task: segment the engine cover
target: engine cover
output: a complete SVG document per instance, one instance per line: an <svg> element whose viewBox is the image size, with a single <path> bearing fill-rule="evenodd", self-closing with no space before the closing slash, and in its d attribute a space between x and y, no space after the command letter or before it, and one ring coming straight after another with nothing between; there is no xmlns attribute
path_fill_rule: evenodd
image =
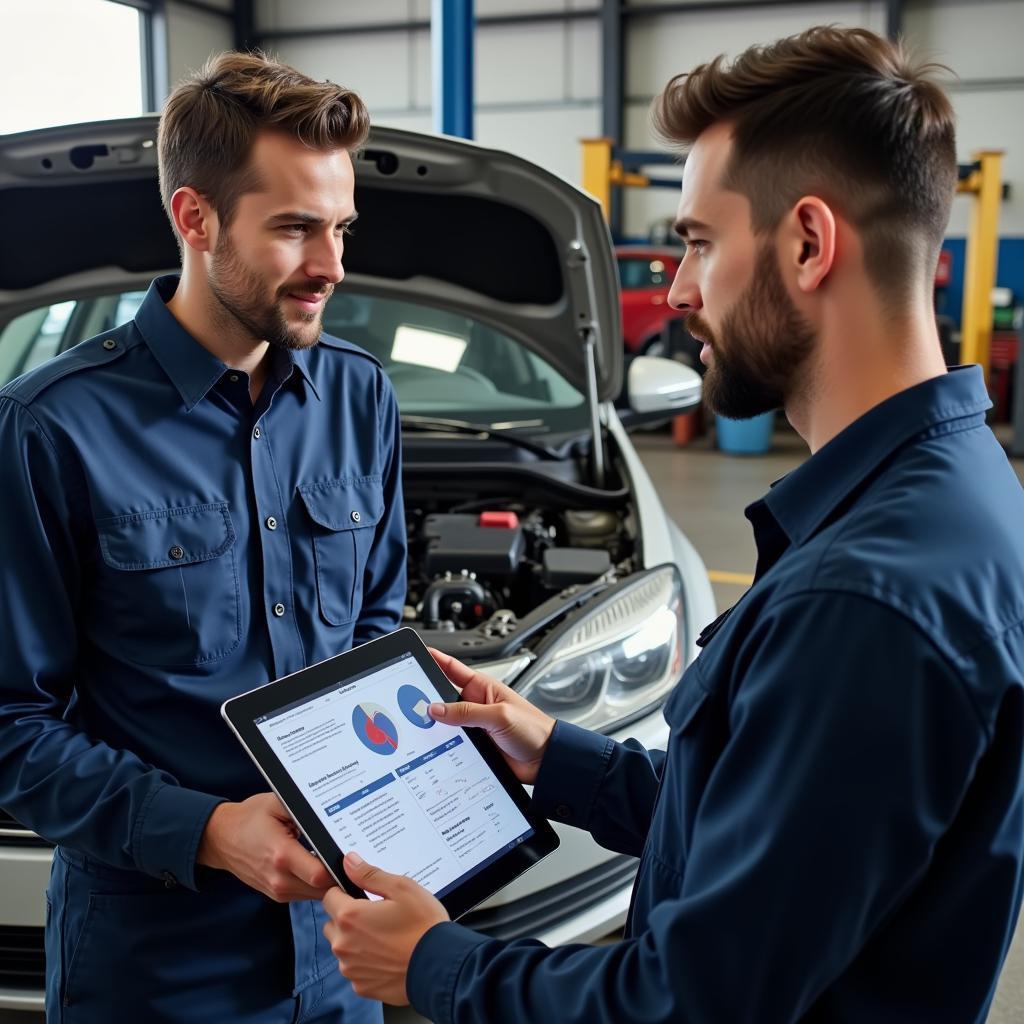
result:
<svg viewBox="0 0 1024 1024"><path fill-rule="evenodd" d="M425 569L428 576L433 577L447 572L458 573L462 571L501 578L513 576L526 549L522 526L508 528L479 525L479 517L471 514L438 514L429 516L424 520L423 533L426 543Z"/></svg>

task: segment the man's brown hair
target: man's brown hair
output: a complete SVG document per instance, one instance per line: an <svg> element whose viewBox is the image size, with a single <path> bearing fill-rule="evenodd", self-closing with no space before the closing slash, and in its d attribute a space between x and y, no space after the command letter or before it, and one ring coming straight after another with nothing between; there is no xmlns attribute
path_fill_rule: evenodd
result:
<svg viewBox="0 0 1024 1024"><path fill-rule="evenodd" d="M330 82L317 82L287 65L259 53L224 52L209 59L203 68L178 85L172 92L161 115L158 136L159 175L162 203L171 218L171 196L182 186L192 187L210 202L223 226L229 225L240 195L260 188L261 184L247 167L255 138L262 129L286 132L314 150L356 149L364 142L369 129L369 113L358 95Z"/></svg>
<svg viewBox="0 0 1024 1024"><path fill-rule="evenodd" d="M957 181L954 117L949 99L932 77L941 65L915 63L900 45L861 28L817 27L768 45L750 47L728 65L723 55L671 80L653 106L654 129L669 143L686 147L711 125L722 122L731 124L733 147L723 185L749 198L756 233L772 230L802 195L820 196L858 229L863 242L866 270L882 295L896 301L906 298L908 285L933 275Z"/></svg>

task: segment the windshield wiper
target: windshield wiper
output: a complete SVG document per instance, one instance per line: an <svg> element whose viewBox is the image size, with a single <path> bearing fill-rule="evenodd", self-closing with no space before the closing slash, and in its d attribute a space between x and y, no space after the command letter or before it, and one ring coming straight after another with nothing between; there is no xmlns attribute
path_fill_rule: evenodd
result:
<svg viewBox="0 0 1024 1024"><path fill-rule="evenodd" d="M461 434L475 436L482 439L492 439L497 438L528 451L543 459L560 460L561 456L552 448L510 432L512 425L497 427L493 425L472 423L468 421L403 414L400 418L402 429L415 432Z"/></svg>

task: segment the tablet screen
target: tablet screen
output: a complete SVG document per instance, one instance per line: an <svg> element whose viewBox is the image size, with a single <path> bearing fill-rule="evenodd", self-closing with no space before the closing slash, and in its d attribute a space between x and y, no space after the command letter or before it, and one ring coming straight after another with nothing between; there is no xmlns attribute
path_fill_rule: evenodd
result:
<svg viewBox="0 0 1024 1024"><path fill-rule="evenodd" d="M439 898L530 837L535 832L464 731L429 718L427 705L443 700L413 656L404 655L370 671L339 681L316 693L252 720L341 851L355 850L369 862L390 872L407 874Z"/></svg>

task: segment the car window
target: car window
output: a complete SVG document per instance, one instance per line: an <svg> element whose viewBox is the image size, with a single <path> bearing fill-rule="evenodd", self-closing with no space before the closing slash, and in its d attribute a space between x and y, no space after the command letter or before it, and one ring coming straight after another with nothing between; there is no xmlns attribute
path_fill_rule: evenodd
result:
<svg viewBox="0 0 1024 1024"><path fill-rule="evenodd" d="M623 289L634 289L667 286L670 282L671 272L665 261L659 258L642 257L624 257L620 256L618 261L620 284Z"/></svg>
<svg viewBox="0 0 1024 1024"><path fill-rule="evenodd" d="M469 420L474 422L523 424L541 431L573 431L588 427L585 397L540 356L501 331L456 312L411 302L362 294L347 288L332 295L323 315L326 332L366 348L381 361L391 379L403 413ZM70 347L131 319L145 296L145 291L125 291L51 304L19 315L0 329L0 386Z"/></svg>
<svg viewBox="0 0 1024 1024"><path fill-rule="evenodd" d="M540 356L500 330L457 312L407 301L362 294L347 287L334 293L324 312L325 331L367 349L380 360L392 382L402 413L494 423L533 423L545 430L574 430L587 425L585 397Z"/></svg>
<svg viewBox="0 0 1024 1024"><path fill-rule="evenodd" d="M0 386L86 339L125 323L133 317L145 295L144 291L135 290L79 299L70 299L37 308L16 316L0 329Z"/></svg>

